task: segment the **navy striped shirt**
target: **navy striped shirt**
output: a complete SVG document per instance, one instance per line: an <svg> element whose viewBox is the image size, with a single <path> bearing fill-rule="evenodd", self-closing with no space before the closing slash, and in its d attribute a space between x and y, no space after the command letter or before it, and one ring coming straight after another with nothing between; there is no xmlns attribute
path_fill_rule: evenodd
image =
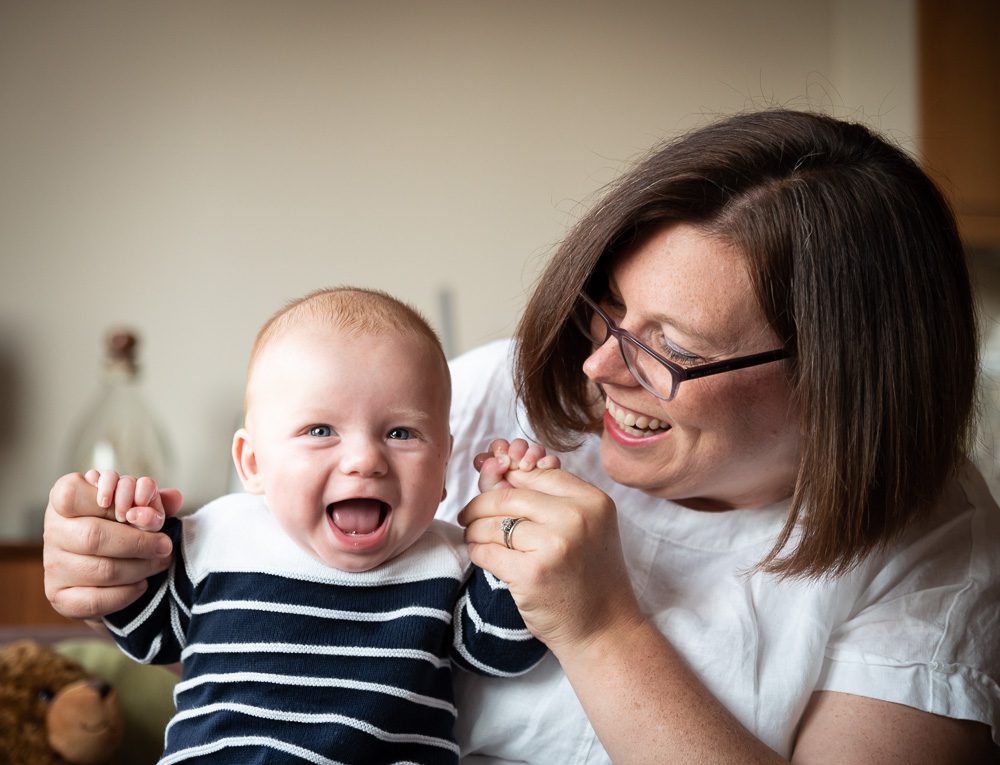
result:
<svg viewBox="0 0 1000 765"><path fill-rule="evenodd" d="M392 763L457 763L459 752L452 733L456 715L451 684L451 663L484 674L511 676L527 671L543 657L545 647L528 633L506 586L469 562L459 528L437 521L409 550L372 571L355 573L329 568L306 554L282 532L261 497L239 494L216 500L182 522L171 518L164 530L174 539L175 559L169 571L150 578L148 590L136 603L104 620L125 652L143 663L183 662L183 676L175 691L176 714L168 727L162 763Z"/></svg>

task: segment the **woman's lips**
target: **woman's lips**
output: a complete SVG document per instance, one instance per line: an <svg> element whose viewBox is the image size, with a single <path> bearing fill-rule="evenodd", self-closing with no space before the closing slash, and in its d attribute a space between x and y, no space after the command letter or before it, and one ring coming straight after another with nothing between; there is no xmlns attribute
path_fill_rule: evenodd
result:
<svg viewBox="0 0 1000 765"><path fill-rule="evenodd" d="M621 431L636 438L647 438L661 434L671 427L667 422L641 414L637 414L618 405L608 397L605 398L607 413L619 427Z"/></svg>

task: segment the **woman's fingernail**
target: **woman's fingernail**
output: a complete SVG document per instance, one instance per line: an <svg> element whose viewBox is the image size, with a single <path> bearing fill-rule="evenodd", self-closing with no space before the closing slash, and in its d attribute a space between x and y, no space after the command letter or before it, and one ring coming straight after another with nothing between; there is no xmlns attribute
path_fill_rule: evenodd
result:
<svg viewBox="0 0 1000 765"><path fill-rule="evenodd" d="M156 542L155 551L159 556L165 556L171 552L172 546L169 537L164 536Z"/></svg>

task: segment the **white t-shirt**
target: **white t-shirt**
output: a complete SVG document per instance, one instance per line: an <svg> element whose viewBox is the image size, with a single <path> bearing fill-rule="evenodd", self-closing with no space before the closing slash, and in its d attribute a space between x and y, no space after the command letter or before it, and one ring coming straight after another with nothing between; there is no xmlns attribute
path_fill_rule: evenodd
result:
<svg viewBox="0 0 1000 765"><path fill-rule="evenodd" d="M561 456L564 467L600 487L616 501L623 546L633 585L642 606L707 687L756 737L788 758L799 719L814 690L831 690L887 700L949 717L976 720L992 726L994 740L1000 742L1000 514L980 475L969 464L947 492L938 511L883 554L875 555L847 575L836 579L785 580L748 570L769 551L786 514L787 502L761 509L708 513L695 511L614 483L600 467L597 437L589 437L578 451ZM514 680L483 678L457 672L458 736L464 763L528 762L540 765L610 763L558 663L550 654L530 673ZM477 490L471 459L496 437L532 436L522 411L515 411L507 341L497 341L453 361L454 393L451 423L455 440L446 500L439 515L451 521Z"/></svg>

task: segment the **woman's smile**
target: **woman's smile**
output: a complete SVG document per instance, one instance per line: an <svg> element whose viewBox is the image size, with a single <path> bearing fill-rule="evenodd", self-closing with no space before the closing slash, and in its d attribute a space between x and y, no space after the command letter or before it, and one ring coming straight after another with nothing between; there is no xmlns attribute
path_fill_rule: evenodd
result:
<svg viewBox="0 0 1000 765"><path fill-rule="evenodd" d="M663 433L671 427L669 423L654 416L640 413L628 409L614 402L610 397L605 397L605 404L608 414L624 433L636 437L646 439Z"/></svg>

